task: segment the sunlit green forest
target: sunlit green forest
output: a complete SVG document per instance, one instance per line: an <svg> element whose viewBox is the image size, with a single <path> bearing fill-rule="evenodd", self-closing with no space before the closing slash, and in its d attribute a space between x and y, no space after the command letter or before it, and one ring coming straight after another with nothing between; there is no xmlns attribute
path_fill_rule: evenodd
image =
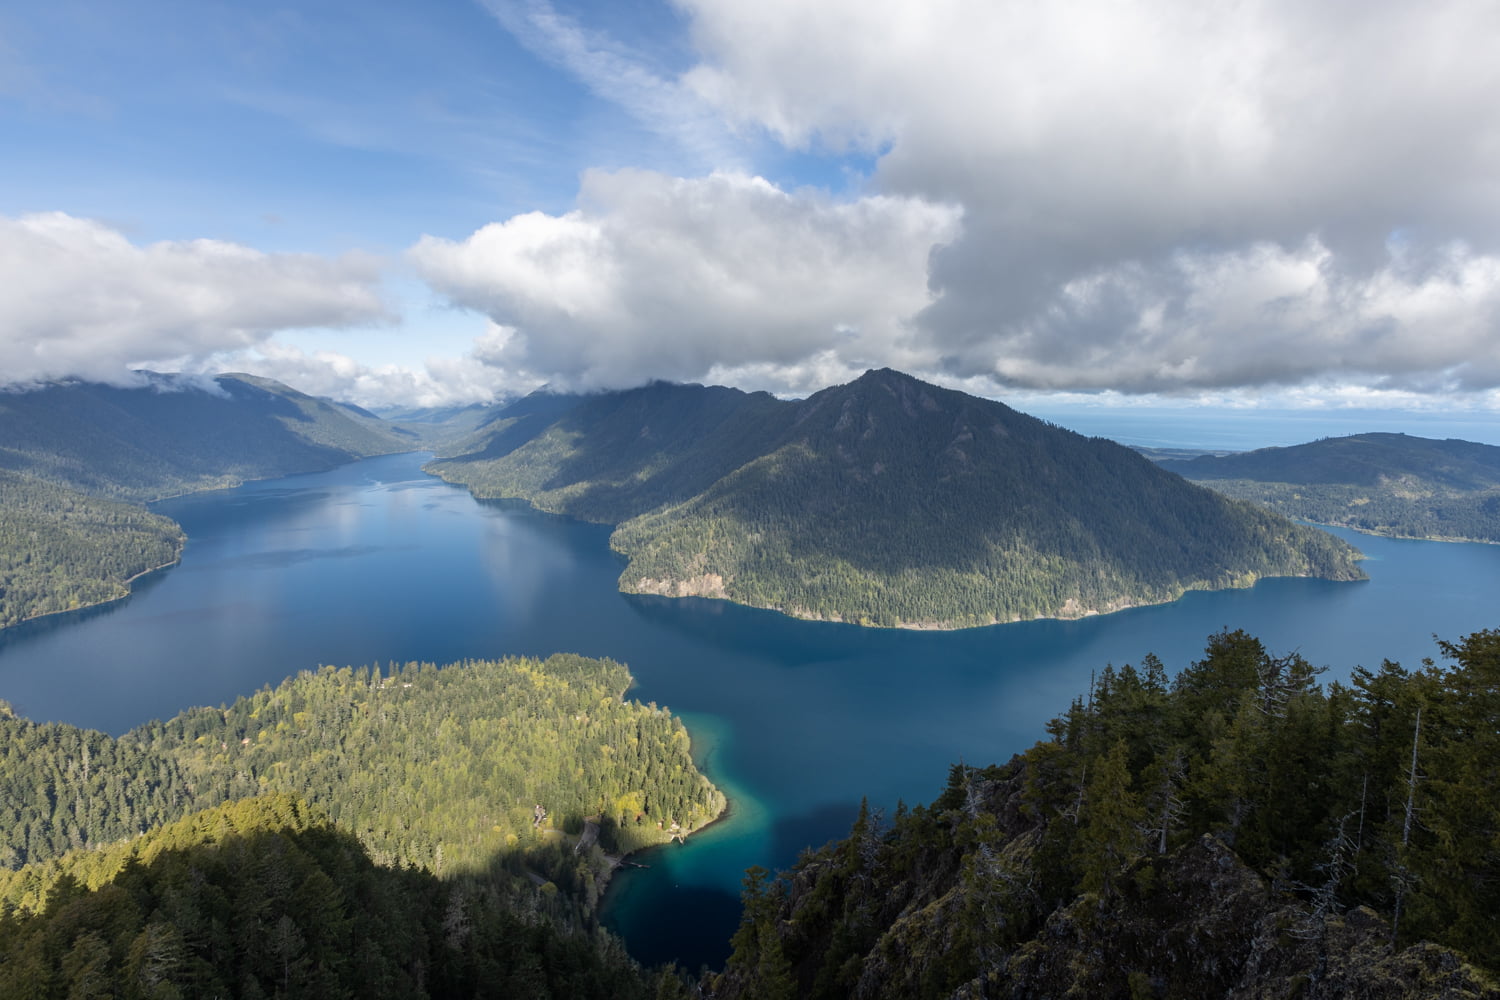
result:
<svg viewBox="0 0 1500 1000"><path fill-rule="evenodd" d="M185 540L181 529L170 520L130 504L94 498L54 484L0 469L0 628L31 617L73 609L126 596L130 580L144 572L176 562Z"/></svg>
<svg viewBox="0 0 1500 1000"><path fill-rule="evenodd" d="M957 765L931 805L861 810L848 839L805 853L788 873L747 872L744 916L726 969L695 986L677 969L641 970L593 920L589 892L612 851L666 837L671 820L694 825L713 817L723 801L692 768L680 723L660 709L623 702L624 668L578 657L309 673L219 709L199 709L119 738L5 718L4 799L25 839L8 850L40 860L0 875L0 996L459 996L689 996L692 989L722 997L1257 996L1483 997L1496 995L1500 877L1500 631L1440 643L1441 663L1354 669L1348 683L1317 684L1319 672L1295 653L1276 654L1240 630L1212 635L1202 657L1171 678L1157 658L1101 670L1033 748L1000 766ZM91 834L99 818L118 813L147 833ZM35 837L57 827L63 844Z"/></svg>
<svg viewBox="0 0 1500 1000"><path fill-rule="evenodd" d="M565 994L556 962L597 981L585 995L611 996L616 974L627 978L626 996L646 982L613 939L596 931L598 895L621 853L688 835L723 812L725 798L694 768L686 729L666 709L625 700L630 673L612 661L559 654L549 658L310 671L219 708L196 708L113 739L104 733L20 719L6 709L0 719L0 802L5 803L0 876L0 985L50 983L42 992L0 995L72 995L80 983L140 968L140 949L165 949L155 975L187 993L221 981L240 996L251 978L268 997L336 987L361 996L366 974L349 959L377 946L390 968L377 973L378 995L401 995L429 969L429 996L453 995L436 972L483 984L491 966ZM394 911L349 949L372 893ZM422 958L446 940L464 953ZM272 959L287 962L284 981L276 984ZM217 873L207 886L194 872L206 864Z"/></svg>
<svg viewBox="0 0 1500 1000"><path fill-rule="evenodd" d="M360 838L377 862L448 872L481 870L501 862L521 872L525 850L537 850L537 863L593 901L590 877L608 869L596 851L558 862L551 849L562 841L542 834L555 830L577 838L592 817L601 850L628 851L670 839L673 824L691 832L721 813L724 799L694 768L682 722L663 709L624 700L630 673L620 664L561 654L542 660L473 661L442 668L429 664L306 672L220 708L193 708L165 722L152 722L118 738L58 723L38 724L8 713L0 721L0 788L9 813L0 854L9 867L52 859L71 849L98 847L222 802L269 792L287 792L307 801ZM46 885L29 880L31 896L16 895L18 882L0 883L0 899L33 908ZM533 824L538 804L548 813L544 826Z"/></svg>

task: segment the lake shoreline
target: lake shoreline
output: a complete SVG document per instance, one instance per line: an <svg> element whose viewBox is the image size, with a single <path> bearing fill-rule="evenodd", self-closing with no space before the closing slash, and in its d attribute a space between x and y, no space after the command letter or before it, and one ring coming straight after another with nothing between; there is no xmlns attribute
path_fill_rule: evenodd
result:
<svg viewBox="0 0 1500 1000"><path fill-rule="evenodd" d="M937 621L903 621L888 625L868 622L855 617L802 611L774 605L745 602L724 594L722 583L712 592L695 592L691 580L685 589L681 581L663 580L641 581L660 585L653 588L628 589L617 585L618 592L627 596L660 597L675 601L684 598L722 602L730 606L772 612L796 621L845 625L876 631L919 632L956 632L1029 622L1071 622L1111 615L1127 610L1172 605L1189 593L1246 590L1265 580L1284 579L1322 579L1337 583L1358 583L1369 579L1356 566L1357 576L1342 578L1309 574L1257 575L1247 582L1214 587L1204 585L1204 581L1194 581L1184 585L1176 596L1159 600L1122 597L1103 608L1062 608L1056 613L970 623L953 623ZM525 497L492 495L476 490L472 484L431 471L423 464L421 471L446 484L463 489L478 502L519 504L532 511L573 523L612 528L619 526L606 521L595 521L548 509ZM628 555L610 546L609 552L626 561L620 580L629 572ZM1462 539L1417 539L1433 541L1466 541ZM1356 565L1365 557L1359 552L1353 560Z"/></svg>
<svg viewBox="0 0 1500 1000"><path fill-rule="evenodd" d="M120 581L126 589L125 593L71 608L31 615L20 619L8 625L0 626L0 632L43 620L60 616L95 610L123 601L131 597L134 591L131 585L136 581L156 573L162 572L180 564L183 550L186 546L185 541L178 549L176 556L168 562L142 570Z"/></svg>
<svg viewBox="0 0 1500 1000"><path fill-rule="evenodd" d="M633 868L641 870L649 870L652 866L635 863L630 863L630 859L647 852L666 848L675 842L681 847L685 847L689 838L695 837L707 830L729 820L732 812L732 802L726 794L724 806L718 814L694 830L682 832L681 839L673 837L661 842L646 845L617 855L605 853L606 860L610 862L608 869L601 873L597 881L599 891L600 909L606 891L613 880L615 873L622 868Z"/></svg>
<svg viewBox="0 0 1500 1000"><path fill-rule="evenodd" d="M930 801L954 761L1001 760L1045 737L1044 721L1064 710L1097 670L1154 654L1173 672L1201 657L1205 636L1241 627L1278 653L1293 650L1341 682L1352 665L1394 660L1412 666L1437 653L1431 635L1453 638L1496 624L1492 583L1500 577L1500 546L1430 544L1330 530L1365 549L1370 581L1357 587L1306 579L1268 579L1247 590L1190 593L1173 603L1073 621L1036 621L951 631L874 629L808 622L724 602L621 597L619 559L603 545L608 530L520 504L475 502L470 493L419 471L420 458L409 454L357 463L332 472L192 497L161 507L191 536L178 570L137 584L132 601L0 634L0 694L29 719L61 721L118 735L191 706L218 705L317 664L451 662L510 653L543 657L561 648L630 665L632 699L666 705L688 724L700 769L725 793L728 811L669 851L629 854L626 860L653 866L610 881L600 916L639 957L722 967L724 944L734 932L745 869L788 867L802 848L845 836L860 798L887 805Z"/></svg>

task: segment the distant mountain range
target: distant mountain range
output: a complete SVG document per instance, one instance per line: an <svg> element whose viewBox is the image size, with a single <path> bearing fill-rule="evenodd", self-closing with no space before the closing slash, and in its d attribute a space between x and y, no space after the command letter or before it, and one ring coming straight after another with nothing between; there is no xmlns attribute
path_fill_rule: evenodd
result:
<svg viewBox="0 0 1500 1000"><path fill-rule="evenodd" d="M1291 517L1399 537L1500 542L1500 447L1458 440L1436 440L1389 433L1369 433L1222 456L1162 461L1161 467L1201 482L1226 495L1258 502Z"/></svg>
<svg viewBox="0 0 1500 1000"><path fill-rule="evenodd" d="M138 504L172 495L328 468L358 458L413 449L415 436L357 408L309 396L272 380L235 374L206 379L144 373L145 387L123 388L83 382L54 383L24 391L0 389L0 628L42 614L70 610L125 596L133 577L176 561L185 537L174 522L143 510Z"/></svg>
<svg viewBox="0 0 1500 1000"><path fill-rule="evenodd" d="M883 369L797 402L727 388L660 384L586 397L535 394L499 411L427 469L484 497L521 497L546 510L618 526L610 544L630 559L620 581L625 592L718 597L801 616L888 626L961 627L1035 617L1074 617L1174 599L1186 590L1245 586L1267 576L1310 575L1342 580L1361 579L1355 550L1332 537L1194 486L1114 442L1076 435L994 402L930 385L898 372Z"/></svg>
<svg viewBox="0 0 1500 1000"><path fill-rule="evenodd" d="M273 380L236 373L207 379L151 374L146 388L124 388L84 382L55 383L29 391L0 391L0 467L100 496L146 502L169 495L330 468L353 459L415 448L415 436L355 407L309 396Z"/></svg>

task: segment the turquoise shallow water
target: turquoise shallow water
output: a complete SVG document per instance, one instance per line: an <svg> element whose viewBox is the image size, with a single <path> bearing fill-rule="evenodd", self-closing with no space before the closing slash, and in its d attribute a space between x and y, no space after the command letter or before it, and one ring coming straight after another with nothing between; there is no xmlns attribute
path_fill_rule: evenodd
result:
<svg viewBox="0 0 1500 1000"><path fill-rule="evenodd" d="M181 565L151 578L126 602L0 632L0 695L25 715L120 731L195 704L217 704L316 665L575 652L626 661L638 680L633 696L668 706L685 716L706 772L734 799L730 817L680 844L644 853L612 885L605 914L641 959L718 964L726 953L745 866L786 866L804 849L845 833L863 795L878 807L929 800L942 786L950 763L998 761L1029 745L1103 664L1133 662L1152 650L1175 672L1199 653L1208 634L1224 627L1248 629L1277 651L1296 649L1334 678L1387 657L1412 664L1436 652L1432 640L1499 625L1500 546L1403 542L1342 533L1370 556L1365 584L1272 579L1245 591L1189 594L1176 603L1072 622L1041 621L954 632L887 631L802 621L713 601L626 597L614 589L621 563L607 548L608 529L543 515L516 504L482 503L419 472L420 455L373 459L336 470L171 501L160 508L183 523L191 537Z"/></svg>

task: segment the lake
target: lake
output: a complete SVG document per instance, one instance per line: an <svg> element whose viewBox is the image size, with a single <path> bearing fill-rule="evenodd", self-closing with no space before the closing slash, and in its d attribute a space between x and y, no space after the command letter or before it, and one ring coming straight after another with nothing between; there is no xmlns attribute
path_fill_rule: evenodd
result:
<svg viewBox="0 0 1500 1000"><path fill-rule="evenodd" d="M193 705L222 703L317 664L349 665L568 651L623 660L638 679L632 696L671 707L687 721L701 765L732 799L731 817L688 840L640 856L650 869L623 871L611 887L604 916L642 960L721 965L736 919L740 878L747 866L786 867L800 851L846 833L862 795L877 807L927 801L941 791L950 764L999 762L1043 736L1043 724L1088 687L1091 672L1155 652L1174 673L1200 654L1207 636L1225 627L1247 629L1276 652L1296 650L1336 679L1388 657L1413 666L1436 652L1432 636L1451 638L1496 625L1500 546L1395 541L1336 531L1367 553L1369 582L1343 584L1297 579L1264 581L1250 590L1189 594L1178 602L1072 622L1040 621L953 632L896 631L807 622L714 601L627 597L614 589L623 562L607 549L609 529L538 513L520 504L485 502L421 473L419 454L370 459L331 471L165 501L155 508L181 522L191 538L180 565L141 581L129 600L0 632L0 696L34 720L59 720L118 733Z"/></svg>

